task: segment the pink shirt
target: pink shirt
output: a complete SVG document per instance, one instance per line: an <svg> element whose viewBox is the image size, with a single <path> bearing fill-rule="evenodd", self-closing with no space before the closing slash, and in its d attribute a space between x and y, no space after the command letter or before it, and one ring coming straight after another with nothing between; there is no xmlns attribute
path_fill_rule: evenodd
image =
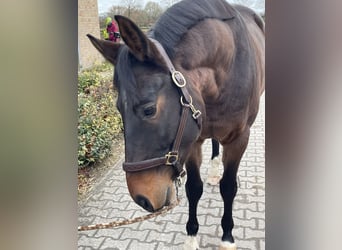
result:
<svg viewBox="0 0 342 250"><path fill-rule="evenodd" d="M110 27L110 23L107 27L107 31L109 35L109 40L115 42L119 42L119 38L117 38L114 36L114 32L119 32L119 30L115 22L113 21L112 20L112 24Z"/></svg>

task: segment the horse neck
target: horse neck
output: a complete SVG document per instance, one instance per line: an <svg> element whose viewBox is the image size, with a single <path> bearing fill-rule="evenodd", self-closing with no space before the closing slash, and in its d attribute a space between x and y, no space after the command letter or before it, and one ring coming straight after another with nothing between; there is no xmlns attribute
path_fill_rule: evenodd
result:
<svg viewBox="0 0 342 250"><path fill-rule="evenodd" d="M176 52L175 61L178 66L186 72L187 76L190 80L190 84L199 91L204 99L217 98L225 87L229 73L227 75L227 68L229 70L234 60L235 52L235 44L233 32L227 24L219 20L213 19L207 19L192 28L184 37L179 45L175 49Z"/></svg>

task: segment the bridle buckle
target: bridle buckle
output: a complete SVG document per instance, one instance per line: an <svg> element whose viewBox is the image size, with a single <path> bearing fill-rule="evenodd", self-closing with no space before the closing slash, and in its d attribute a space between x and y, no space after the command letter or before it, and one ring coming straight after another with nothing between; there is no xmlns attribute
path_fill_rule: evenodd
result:
<svg viewBox="0 0 342 250"><path fill-rule="evenodd" d="M165 155L166 159L166 163L164 164L169 165L173 165L171 166L175 165L178 160L178 152L171 152L173 151L170 152Z"/></svg>
<svg viewBox="0 0 342 250"><path fill-rule="evenodd" d="M186 80L182 73L178 71L173 71L171 74L171 76L173 80L174 84L180 88L183 88L186 84Z"/></svg>

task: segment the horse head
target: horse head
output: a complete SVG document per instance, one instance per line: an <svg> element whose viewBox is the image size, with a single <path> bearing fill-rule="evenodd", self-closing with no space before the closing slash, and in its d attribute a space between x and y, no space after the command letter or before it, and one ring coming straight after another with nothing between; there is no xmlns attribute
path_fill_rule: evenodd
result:
<svg viewBox="0 0 342 250"><path fill-rule="evenodd" d="M203 111L203 105L194 94L191 98L192 92L191 88L187 90L185 95L173 82L170 72L170 64L158 47L153 39L148 38L135 23L123 16L114 16L120 28L121 37L126 44L120 44L98 39L90 35L88 37L97 50L110 62L115 66L114 83L118 91L117 107L122 117L124 126L125 156L124 170L126 171L126 179L129 192L134 201L148 211L153 212L175 201L176 197L175 187L173 183L183 170L183 165L192 144L200 135L201 125L191 117L191 113L183 112L185 107L193 108L198 112ZM181 101L181 95L186 99ZM175 152L176 143L178 148ZM197 111L193 104L197 106Z"/></svg>

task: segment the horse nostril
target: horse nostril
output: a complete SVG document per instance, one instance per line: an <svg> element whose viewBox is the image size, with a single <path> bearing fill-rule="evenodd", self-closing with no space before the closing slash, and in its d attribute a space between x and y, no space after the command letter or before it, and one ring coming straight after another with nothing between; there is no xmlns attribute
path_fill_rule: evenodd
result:
<svg viewBox="0 0 342 250"><path fill-rule="evenodd" d="M137 195L135 199L136 203L142 207L146 210L150 212L154 212L154 209L152 205L148 199L143 196L139 195Z"/></svg>

